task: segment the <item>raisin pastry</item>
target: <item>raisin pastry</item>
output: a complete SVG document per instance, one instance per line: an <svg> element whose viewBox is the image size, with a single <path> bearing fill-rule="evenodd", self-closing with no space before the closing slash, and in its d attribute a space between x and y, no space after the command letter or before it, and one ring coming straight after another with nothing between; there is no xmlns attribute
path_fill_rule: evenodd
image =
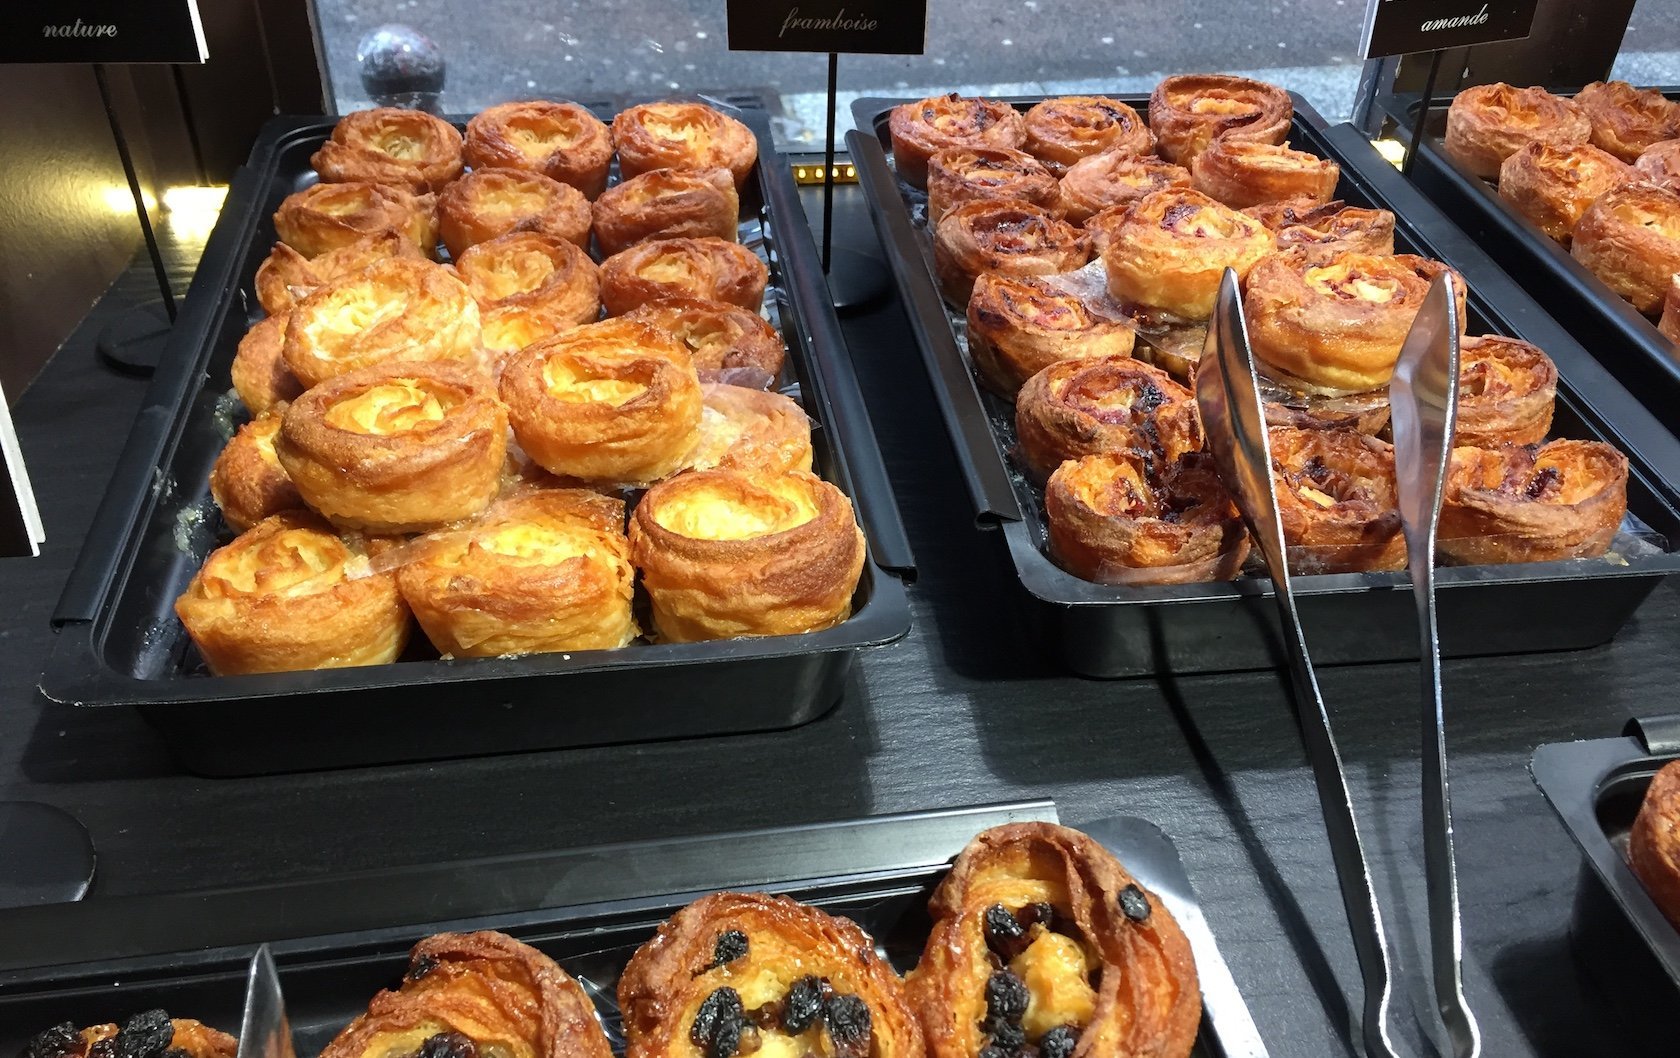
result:
<svg viewBox="0 0 1680 1058"><path fill-rule="evenodd" d="M1540 446L1504 446L1494 449L1459 447L1453 449L1444 485L1437 549L1456 563L1489 564L1544 561L1600 556L1610 547L1625 515L1628 461L1622 453L1601 441L1555 440Z"/></svg>
<svg viewBox="0 0 1680 1058"><path fill-rule="evenodd" d="M1130 451L1168 463L1203 445L1194 395L1158 368L1126 356L1058 360L1027 380L1016 398L1016 418L1019 453L1029 472L1039 480L1047 477L1066 460L1111 451Z"/></svg>
<svg viewBox="0 0 1680 1058"><path fill-rule="evenodd" d="M888 122L894 166L899 178L917 188L927 187L929 161L936 152L947 148L960 147L1020 149L1025 145L1026 131L1023 115L1007 103L951 93L893 107Z"/></svg>
<svg viewBox="0 0 1680 1058"><path fill-rule="evenodd" d="M1405 568L1406 548L1401 526L1392 447L1382 441L1353 431L1273 429L1269 432L1278 505L1291 570L1302 575Z"/></svg>
<svg viewBox="0 0 1680 1058"><path fill-rule="evenodd" d="M171 1019L164 1010L154 1009L133 1015L121 1026L107 1023L77 1030L73 1022L65 1022L38 1033L29 1040L22 1053L25 1058L87 1058L94 1054L116 1058L234 1058L237 1048L236 1038L191 1019Z"/></svg>

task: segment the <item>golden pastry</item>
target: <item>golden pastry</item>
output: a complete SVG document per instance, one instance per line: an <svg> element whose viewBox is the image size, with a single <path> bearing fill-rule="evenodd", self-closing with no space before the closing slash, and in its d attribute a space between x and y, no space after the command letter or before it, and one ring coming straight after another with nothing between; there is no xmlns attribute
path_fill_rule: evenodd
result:
<svg viewBox="0 0 1680 1058"><path fill-rule="evenodd" d="M1404 569L1407 556L1399 512L1392 446L1356 431L1298 430L1272 427L1269 431L1274 479L1290 569L1298 575Z"/></svg>
<svg viewBox="0 0 1680 1058"><path fill-rule="evenodd" d="M483 511L498 494L509 418L486 378L467 365L395 361L359 369L313 387L286 409L276 447L279 460L309 506L337 525L381 533L412 533L473 516Z"/></svg>
<svg viewBox="0 0 1680 1058"><path fill-rule="evenodd" d="M1657 143L1643 152L1634 164L1643 179L1672 191L1680 192L1680 138Z"/></svg>
<svg viewBox="0 0 1680 1058"><path fill-rule="evenodd" d="M1329 202L1334 196L1340 172L1338 163L1281 145L1220 137L1197 155L1191 165L1194 186L1208 196L1235 208L1296 199L1306 199L1320 204Z"/></svg>
<svg viewBox="0 0 1680 1058"><path fill-rule="evenodd" d="M739 198L733 178L727 169L716 167L708 169L653 169L625 181L603 193L593 205L593 231L603 254L609 256L647 239L717 237L733 242L738 240Z"/></svg>
<svg viewBox="0 0 1680 1058"><path fill-rule="evenodd" d="M1647 788L1629 836L1628 859L1631 869L1665 917L1680 931L1680 759L1669 762L1658 770Z"/></svg>
<svg viewBox="0 0 1680 1058"><path fill-rule="evenodd" d="M1104 584L1198 583L1233 579L1240 571L1249 549L1248 534L1241 516L1204 453L1192 453L1166 465L1138 451L1111 451L1066 461L1050 475L1044 498L1050 555L1059 566L1082 579Z"/></svg>
<svg viewBox="0 0 1680 1058"><path fill-rule="evenodd" d="M487 108L468 121L464 149L465 162L474 169L509 168L530 170L574 187L592 201L605 189L614 147L609 129L586 108L571 102L536 101L509 102Z"/></svg>
<svg viewBox="0 0 1680 1058"><path fill-rule="evenodd" d="M1115 1056L1187 1058L1195 1045L1201 1018L1201 995L1190 943L1163 902L1145 888L1100 844L1080 832L1047 822L1005 824L982 832L960 854L928 904L934 927L906 985L927 1039L929 1058L974 1058L1023 1053L1052 1058Z"/></svg>
<svg viewBox="0 0 1680 1058"><path fill-rule="evenodd" d="M1388 210L1347 206L1339 200L1321 204L1304 198L1247 207L1243 212L1259 221L1276 234L1278 248L1282 250L1297 246L1306 246L1322 253L1354 252L1379 256L1393 255L1394 251L1395 216Z"/></svg>
<svg viewBox="0 0 1680 1058"><path fill-rule="evenodd" d="M623 317L645 323L674 336L690 353L702 380L718 378L724 372L746 371L759 373L766 387L780 377L787 353L782 339L773 326L755 311L717 301L680 297L647 301Z"/></svg>
<svg viewBox="0 0 1680 1058"><path fill-rule="evenodd" d="M888 122L894 166L899 178L920 189L927 186L929 159L939 150L955 147L1022 149L1027 138L1023 116L1007 103L951 94L898 105L891 111Z"/></svg>
<svg viewBox="0 0 1680 1058"><path fill-rule="evenodd" d="M1646 183L1632 183L1609 191L1587 207L1575 229L1571 255L1620 296L1630 301L1642 314L1659 315L1673 275L1680 270L1680 193Z"/></svg>
<svg viewBox="0 0 1680 1058"><path fill-rule="evenodd" d="M294 399L303 392L303 387L291 372L283 356L287 316L270 316L251 327L241 339L230 367L231 381L242 402L253 416L259 415L280 403Z"/></svg>
<svg viewBox="0 0 1680 1058"><path fill-rule="evenodd" d="M976 277L986 271L1016 276L1057 274L1077 270L1089 260L1089 247L1082 231L1041 208L1024 202L976 200L955 206L940 219L933 237L934 270L943 296L954 306L966 306Z"/></svg>
<svg viewBox="0 0 1680 1058"><path fill-rule="evenodd" d="M1037 158L1058 175L1083 158L1107 151L1145 157L1153 153L1155 140L1144 120L1133 108L1120 101L1100 96L1067 96L1043 100L1029 109L1024 116L1026 152Z"/></svg>
<svg viewBox="0 0 1680 1058"><path fill-rule="evenodd" d="M1624 81L1587 83L1574 97L1574 103L1586 114L1591 126L1591 144L1626 162L1633 162L1648 148L1661 141L1680 138L1680 104L1667 99L1656 89L1637 89Z"/></svg>
<svg viewBox="0 0 1680 1058"><path fill-rule="evenodd" d="M1070 166L1060 181L1060 204L1070 222L1083 224L1098 213L1117 207L1128 207L1153 192L1193 186L1190 170L1153 157L1132 155L1119 150L1089 156Z"/></svg>
<svg viewBox="0 0 1680 1058"><path fill-rule="evenodd" d="M424 257L413 240L395 231L388 230L360 238L350 244L309 259L283 242L276 242L270 255L258 269L254 281L254 290L259 303L269 316L284 316L299 300L320 287L343 276L361 271L378 260L389 257L405 257L418 260Z"/></svg>
<svg viewBox="0 0 1680 1058"><path fill-rule="evenodd" d="M512 354L504 366L499 389L520 447L543 468L557 475L590 482L651 483L681 467L697 444L703 397L693 363L685 349L666 333L636 321L610 320L576 328Z"/></svg>
<svg viewBox="0 0 1680 1058"><path fill-rule="evenodd" d="M478 309L467 286L447 269L433 263L392 258L316 290L295 307L288 320L282 353L288 366L304 387L311 387L343 373L385 361L431 361L471 359L480 338Z"/></svg>
<svg viewBox="0 0 1680 1058"><path fill-rule="evenodd" d="M1530 343L1495 335L1463 338L1460 348L1460 375L1454 444L1461 446L1494 447L1503 444L1538 444L1544 440L1551 427L1558 379L1557 368L1544 352Z"/></svg>
<svg viewBox="0 0 1680 1058"><path fill-rule="evenodd" d="M1371 436L1379 436L1390 424L1391 410L1386 388L1352 394L1333 396L1306 392L1261 376L1258 381L1267 426L1307 430L1351 430Z"/></svg>
<svg viewBox="0 0 1680 1058"><path fill-rule="evenodd" d="M303 506L303 501L277 458L275 440L281 425L282 405L242 425L214 462L209 478L210 492L226 523L237 532L242 532L267 517Z"/></svg>
<svg viewBox="0 0 1680 1058"><path fill-rule="evenodd" d="M1680 346L1680 272L1672 277L1658 326L1659 332Z"/></svg>
<svg viewBox="0 0 1680 1058"><path fill-rule="evenodd" d="M191 1019L172 1019L160 1008L133 1014L121 1027L112 1023L91 1026L78 1030L73 1022L66 1021L34 1035L20 1053L20 1058L87 1058L92 1055L104 1058L234 1058L238 1042L234 1037Z"/></svg>
<svg viewBox="0 0 1680 1058"><path fill-rule="evenodd" d="M630 563L623 500L582 489L546 489L515 495L496 503L469 527L419 538L412 546L417 555L398 571L398 585L423 631L439 652L452 657L480 657L623 647L640 634L632 614L634 570Z"/></svg>
<svg viewBox="0 0 1680 1058"><path fill-rule="evenodd" d="M1450 270L1445 265L1412 255L1381 257L1348 252L1325 257L1309 249L1296 248L1263 258L1248 275L1244 304L1256 366L1271 377L1311 392L1331 394L1361 393L1387 384L1401 348L1435 276ZM1460 329L1464 327L1464 283L1454 274Z"/></svg>
<svg viewBox="0 0 1680 1058"><path fill-rule="evenodd" d="M389 664L401 654L409 631L408 613L391 572L372 572L370 561L389 545L385 540L338 536L329 525L311 512L292 511L267 518L210 555L175 604L175 611L212 672L221 675Z"/></svg>
<svg viewBox="0 0 1680 1058"><path fill-rule="evenodd" d="M811 420L797 402L779 393L727 384L714 384L705 386L698 444L688 461L688 467L697 470L715 469L777 473L812 470Z"/></svg>
<svg viewBox="0 0 1680 1058"><path fill-rule="evenodd" d="M461 175L463 169L462 136L449 122L422 111L391 107L383 107L349 113L338 121L329 138L310 160L323 182L365 182L406 186L418 193L437 191Z"/></svg>
<svg viewBox="0 0 1680 1058"><path fill-rule="evenodd" d="M590 203L578 189L529 170L477 169L445 189L438 198L439 232L452 257L458 257L470 246L514 231L532 231L553 235L588 249L592 217Z"/></svg>
<svg viewBox="0 0 1680 1058"><path fill-rule="evenodd" d="M400 1055L460 1058L479 1054L489 1058L611 1058L611 1051L587 992L545 954L502 933L482 931L470 933L443 933L423 938L411 951L408 967L397 988L384 990L322 1050L320 1058L388 1058Z"/></svg>
<svg viewBox="0 0 1680 1058"><path fill-rule="evenodd" d="M1122 301L1190 320L1205 319L1211 314L1224 270L1229 267L1245 278L1258 260L1272 251L1276 238L1261 223L1223 205L1192 189L1155 192L1139 201L1112 231L1112 237L1102 251L1110 294Z"/></svg>
<svg viewBox="0 0 1680 1058"><path fill-rule="evenodd" d="M686 472L650 488L637 506L629 528L632 554L648 595L655 633L665 642L688 642L752 636L799 634L829 628L847 619L865 557L865 542L849 500L838 488L806 472L771 473L712 470Z"/></svg>
<svg viewBox="0 0 1680 1058"><path fill-rule="evenodd" d="M1561 147L1589 142L1592 129L1586 114L1574 102L1555 96L1540 87L1517 88L1503 82L1469 87L1458 94L1449 107L1443 146L1447 154L1476 176L1496 180L1504 160L1533 141Z"/></svg>
<svg viewBox="0 0 1680 1058"><path fill-rule="evenodd" d="M608 315L619 316L649 301L681 297L720 301L755 311L762 307L769 269L755 253L737 243L714 238L648 240L612 256L602 263L602 297Z"/></svg>
<svg viewBox="0 0 1680 1058"><path fill-rule="evenodd" d="M552 235L530 232L515 232L471 246L455 261L455 268L480 310L482 344L486 348L502 355L598 318L600 309L600 284L597 266L576 244Z"/></svg>
<svg viewBox="0 0 1680 1058"><path fill-rule="evenodd" d="M779 896L725 892L712 894L690 904L660 926L657 935L639 948L620 977L618 996L626 1039L626 1058L729 1058L733 1055L788 1056L811 1055L832 1058L924 1058L923 1038L894 969L875 950L874 941L852 922Z"/></svg>
<svg viewBox="0 0 1680 1058"><path fill-rule="evenodd" d="M1027 470L1037 479L1047 478L1063 461L1110 451L1135 452L1163 463L1172 463L1185 453L1201 449L1202 439L1194 395L1159 369L1127 356L1056 361L1027 380L1016 397L1018 453Z"/></svg>
<svg viewBox="0 0 1680 1058"><path fill-rule="evenodd" d="M1027 379L1054 362L1068 359L1131 355L1136 335L1127 322L1097 314L1083 300L1037 277L984 273L976 279L967 309L969 353L987 386L1012 399Z"/></svg>
<svg viewBox="0 0 1680 1058"><path fill-rule="evenodd" d="M394 232L407 238L427 257L435 255L438 240L434 195L417 196L402 187L361 182L344 183L318 183L286 197L272 217L279 239L309 260L385 232Z"/></svg>
<svg viewBox="0 0 1680 1058"><path fill-rule="evenodd" d="M1638 178L1637 171L1595 146L1580 144L1560 147L1534 141L1507 158L1500 169L1497 193L1512 209L1539 227L1548 236L1567 247L1580 217L1594 200L1611 190Z"/></svg>
<svg viewBox="0 0 1680 1058"><path fill-rule="evenodd" d="M1289 95L1279 87L1247 78L1218 74L1186 74L1166 78L1152 91L1148 111L1148 123L1157 140L1158 153L1169 161L1186 167L1217 138L1272 144L1283 144L1293 119L1293 107Z"/></svg>
<svg viewBox="0 0 1680 1058"><path fill-rule="evenodd" d="M1025 201L1053 212L1059 211L1059 189L1057 179L1035 158L1024 152L1001 148L954 147L942 149L929 158L927 180L927 218L934 225L952 207L966 201L988 199Z"/></svg>
<svg viewBox="0 0 1680 1058"><path fill-rule="evenodd" d="M710 107L697 103L668 101L629 107L615 116L611 129L618 152L621 175L625 180L654 169L708 169L720 166L730 171L738 189L745 183L757 159L758 143L750 127Z"/></svg>
<svg viewBox="0 0 1680 1058"><path fill-rule="evenodd" d="M1627 458L1606 443L1556 439L1539 447L1509 445L1494 449L1454 447L1444 486L1437 549L1455 562L1471 564L1530 562L1599 556L1609 548L1626 512Z"/></svg>

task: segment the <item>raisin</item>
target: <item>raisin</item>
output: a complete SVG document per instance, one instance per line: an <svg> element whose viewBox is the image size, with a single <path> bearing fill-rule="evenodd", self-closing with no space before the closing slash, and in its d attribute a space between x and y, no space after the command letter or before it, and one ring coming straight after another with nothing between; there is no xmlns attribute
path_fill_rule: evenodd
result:
<svg viewBox="0 0 1680 1058"><path fill-rule="evenodd" d="M1027 947L1026 928L1010 910L1000 904L993 904L984 912L983 931L988 948L1003 962L1008 962Z"/></svg>
<svg viewBox="0 0 1680 1058"><path fill-rule="evenodd" d="M414 1053L414 1058L476 1058L477 1054L474 1042L465 1035L455 1032L436 1033L423 1041Z"/></svg>
<svg viewBox="0 0 1680 1058"><path fill-rule="evenodd" d="M722 966L745 956L748 952L748 937L740 930L730 930L718 935L714 947L714 966Z"/></svg>
<svg viewBox="0 0 1680 1058"><path fill-rule="evenodd" d="M86 1046L85 1041L72 1022L65 1022L38 1033L29 1040L20 1058L72 1058L83 1053Z"/></svg>
<svg viewBox="0 0 1680 1058"><path fill-rule="evenodd" d="M429 954L420 954L413 959L405 976L408 981L420 981L439 965L439 961L436 957Z"/></svg>
<svg viewBox="0 0 1680 1058"><path fill-rule="evenodd" d="M981 1049L977 1058L1014 1058L1016 1052L1010 1050L1002 1046L995 1044L989 1044Z"/></svg>
<svg viewBox="0 0 1680 1058"><path fill-rule="evenodd" d="M1120 892L1118 900L1119 907L1128 919L1140 923L1148 920L1151 913L1151 904L1145 893L1136 884L1129 884Z"/></svg>
<svg viewBox="0 0 1680 1058"><path fill-rule="evenodd" d="M825 1004L824 1012L828 1033L838 1058L864 1058L869 1053L872 1034L872 1019L867 1005L857 996L841 994L831 997Z"/></svg>
<svg viewBox="0 0 1680 1058"><path fill-rule="evenodd" d="M992 1045L1011 1055L1019 1054L1026 1045L1025 1031L1020 1024L999 1023L987 1025L987 1029Z"/></svg>
<svg viewBox="0 0 1680 1058"><path fill-rule="evenodd" d="M116 1036L112 1035L99 1040L93 1043L88 1053L88 1058L117 1058Z"/></svg>
<svg viewBox="0 0 1680 1058"><path fill-rule="evenodd" d="M1019 1025L1027 1010L1030 1000L1030 994L1024 982L1013 973L1004 968L992 973L985 986L985 995L987 1006L986 1025L989 1032L996 1034L995 1025Z"/></svg>
<svg viewBox="0 0 1680 1058"><path fill-rule="evenodd" d="M1070 1058L1077 1044L1078 1030L1072 1026L1062 1025L1051 1029L1042 1036L1038 1043L1040 1058Z"/></svg>
<svg viewBox="0 0 1680 1058"><path fill-rule="evenodd" d="M1025 906L1015 914L1024 929L1028 929L1035 924L1041 924L1047 929L1053 929L1057 914L1054 906L1046 902L1037 902Z"/></svg>
<svg viewBox="0 0 1680 1058"><path fill-rule="evenodd" d="M1155 410L1165 401L1165 394L1154 382L1145 380L1142 384L1135 407L1142 412L1146 413Z"/></svg>
<svg viewBox="0 0 1680 1058"><path fill-rule="evenodd" d="M824 982L813 976L806 976L794 981L787 994L782 1015L782 1027L788 1034L797 1034L806 1030L822 1015L824 1002Z"/></svg>
<svg viewBox="0 0 1680 1058"><path fill-rule="evenodd" d="M115 1038L115 1053L118 1058L159 1058L173 1040L174 1030L168 1014L159 1008L132 1015L122 1026Z"/></svg>
<svg viewBox="0 0 1680 1058"><path fill-rule="evenodd" d="M737 1052L745 1017L740 995L728 986L718 988L703 1001L696 1015L690 1034L691 1041L697 1046L703 1048L708 1058L729 1058Z"/></svg>

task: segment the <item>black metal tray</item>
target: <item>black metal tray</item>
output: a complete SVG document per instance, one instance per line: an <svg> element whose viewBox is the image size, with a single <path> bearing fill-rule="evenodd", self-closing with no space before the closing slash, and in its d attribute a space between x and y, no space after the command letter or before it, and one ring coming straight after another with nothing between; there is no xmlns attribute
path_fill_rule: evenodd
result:
<svg viewBox="0 0 1680 1058"><path fill-rule="evenodd" d="M1533 778L1582 852L1585 859L1570 932L1578 955L1608 992L1630 1010L1633 1022L1667 1041L1659 1053L1671 1052L1676 1033L1680 1033L1680 931L1667 921L1626 862L1628 835L1653 775L1665 764L1680 757L1680 714L1630 722L1625 737L1543 745L1536 749L1530 765Z"/></svg>
<svg viewBox="0 0 1680 1058"><path fill-rule="evenodd" d="M1571 256L1569 252L1505 204L1491 184L1464 169L1442 150L1446 109L1444 100L1432 114L1410 175L1412 180L1452 221L1477 241L1492 259L1515 278L1586 348L1593 351L1618 380L1645 400L1646 406L1672 430L1680 431L1680 350L1657 330L1655 325ZM1415 120L1418 96L1408 95L1391 99L1390 107L1409 130ZM1680 101L1680 87L1660 89L1666 97Z"/></svg>
<svg viewBox="0 0 1680 1058"><path fill-rule="evenodd" d="M1290 144L1341 164L1338 197L1356 205L1384 207L1396 213L1398 246L1452 263L1468 280L1471 333L1503 333L1532 341L1552 355L1561 375L1553 435L1606 439L1630 455L1629 520L1608 558L1492 567L1447 567L1437 573L1443 651L1458 656L1583 648L1608 641L1663 578L1680 570L1680 523L1674 482L1680 482L1680 444L1348 125L1329 128L1297 95ZM1048 559L1041 490L1029 484L1006 457L1014 442L1013 405L978 386L933 278L928 240L918 230L906 192L889 166L888 113L903 100L866 98L853 103L856 126L847 141L973 498L979 524L1000 527L1019 579L1045 621L1047 638L1073 671L1096 677L1274 668L1284 659L1268 580L1248 577L1227 583L1133 587L1103 586L1077 579ZM1408 580L1403 572L1298 576L1293 584L1320 663L1372 662L1416 658L1415 620ZM1035 97L1007 100L1023 110L1039 100ZM1119 97L1142 110L1147 99Z"/></svg>
<svg viewBox="0 0 1680 1058"><path fill-rule="evenodd" d="M901 580L914 566L791 174L775 155L767 120L759 111L740 112L758 136L761 162L742 191L743 227L760 230L772 278L769 299L789 348L789 380L812 419L816 470L852 498L871 552L847 622L806 635L685 644L634 644L620 650L440 661L419 636L407 659L386 666L226 677L206 674L170 606L213 546L220 520L208 495L207 474L230 429L229 366L247 324L258 315L252 279L275 239L271 215L283 197L313 181L308 158L331 131L333 118L280 118L266 128L231 188L137 422L52 620L58 633L39 686L51 702L87 707L136 706L189 769L208 774L245 774L783 728L810 721L837 703L856 650L895 641L909 631L909 608Z"/></svg>
<svg viewBox="0 0 1680 1058"><path fill-rule="evenodd" d="M617 875L619 892L599 888L592 900L487 916L276 940L270 946L278 967L299 1056L312 1057L377 991L402 975L408 949L420 936L446 929L496 928L539 947L586 984L612 1036L616 1036L616 1008L612 1002L618 974L630 955L674 911L709 890L748 889L781 892L851 918L869 931L901 972L914 964L928 933L926 901L952 858L976 832L1004 821L1057 818L1053 804L1038 803L920 814L551 855L543 864L559 886L570 881L568 868L601 864L604 854L641 870ZM16 1053L30 1034L67 1019L83 1025L118 1019L156 1006L236 1032L244 993L245 967L254 945L244 944L0 973L0 1053ZM1140 882L1161 897L1191 940L1204 993L1204 1018L1195 1054L1201 1058L1265 1058L1267 1052L1196 904L1194 893L1170 839L1141 818L1096 820L1083 829L1112 850ZM2 922L31 914L0 913ZM459 878L475 865L455 866ZM52 936L38 923L34 935Z"/></svg>

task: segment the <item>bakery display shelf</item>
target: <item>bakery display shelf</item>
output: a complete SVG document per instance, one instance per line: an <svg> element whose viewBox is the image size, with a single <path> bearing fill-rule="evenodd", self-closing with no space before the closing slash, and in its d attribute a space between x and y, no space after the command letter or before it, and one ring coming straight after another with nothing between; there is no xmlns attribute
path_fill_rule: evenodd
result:
<svg viewBox="0 0 1680 1058"><path fill-rule="evenodd" d="M1417 186L1458 226L1468 234L1587 348L1669 428L1680 433L1680 349L1658 331L1653 321L1632 307L1533 223L1508 208L1493 185L1463 168L1442 150L1446 104L1438 103L1410 174ZM1419 103L1417 95L1400 95L1389 103L1396 120L1412 128ZM1680 101L1680 86L1660 89L1667 98Z"/></svg>
<svg viewBox="0 0 1680 1058"><path fill-rule="evenodd" d="M1598 559L1511 565L1443 568L1437 574L1443 652L1455 656L1576 649L1608 642L1659 582L1680 569L1680 443L1349 125L1330 127L1297 95L1289 145L1338 162L1342 171L1336 197L1358 206L1387 208L1396 215L1396 249L1444 260L1463 274L1469 289L1470 334L1497 333L1520 338L1547 350L1561 374L1552 436L1607 440L1629 455L1628 516L1608 556ZM1049 560L1042 490L1025 479L1010 456L1015 441L1013 405L978 386L961 341L964 318L943 304L932 270L930 241L918 225L921 195L897 179L891 166L888 115L903 99L863 98L853 104L857 130L847 135L849 147L966 480L979 524L1000 530L1016 574L1045 627L1045 637L1069 668L1085 676L1107 677L1274 668L1286 662L1268 580L1246 576L1230 582L1148 586L1105 586L1075 578ZM1295 576L1295 591L1320 664L1415 659L1417 651L1411 591L1403 572ZM1007 99L1023 111L1043 97ZM1147 98L1118 96L1142 112Z"/></svg>
<svg viewBox="0 0 1680 1058"><path fill-rule="evenodd" d="M503 931L545 952L585 985L615 1046L620 1042L614 996L618 975L631 954L670 914L709 891L746 890L781 893L855 920L901 973L916 964L930 928L926 902L955 855L981 830L1008 822L1057 819L1052 802L955 809L596 849L567 850L529 858L532 899L563 894L562 901L497 914L430 920L320 935L267 938L277 965L298 1056L312 1057L381 989L402 976L411 944L431 932L488 929ZM82 1025L123 1019L134 1012L158 1007L236 1032L245 992L246 964L260 936L237 944L0 972L0 1053L17 1053L32 1033L67 1020ZM1204 996L1203 1020L1194 1054L1198 1058L1265 1058L1267 1051L1196 904L1195 894L1170 838L1142 818L1120 817L1093 821L1083 829L1114 853L1133 876L1162 900L1191 941ZM0 965L30 937L47 938L84 908L67 906L0 913L1 935L13 934L0 948ZM282 891L268 892L263 915L279 924ZM452 865L451 876L463 884L473 876L472 863ZM153 927L151 936L166 939L168 930ZM175 925L203 930L204 921Z"/></svg>
<svg viewBox="0 0 1680 1058"><path fill-rule="evenodd" d="M1673 1032L1680 1032L1680 931L1667 921L1627 863L1628 836L1654 774L1667 763L1680 758L1680 714L1631 720L1623 737L1542 745L1535 750L1530 767L1534 780L1583 854L1582 877L1571 925L1571 939L1582 960L1610 994L1638 1007L1645 1022L1653 1012L1670 1012L1661 1027L1670 1033L1664 1046L1672 1046Z"/></svg>
<svg viewBox="0 0 1680 1058"><path fill-rule="evenodd" d="M39 685L49 701L82 708L136 707L189 769L206 774L248 774L784 728L810 721L836 704L857 650L897 641L911 624L903 580L913 573L913 562L791 174L775 153L764 113L739 112L757 137L761 161L741 192L742 231L760 244L771 274L766 306L780 326L789 355L783 389L796 397L812 420L816 471L850 497L870 549L848 621L806 635L689 643L636 643L622 649L461 660L440 659L418 635L403 659L391 665L222 677L207 674L171 606L214 545L219 519L206 484L209 470L232 428L229 368L240 338L260 313L251 283L276 238L270 216L284 197L314 180L309 157L332 132L333 118L278 118L267 127L237 174L105 497L53 617L57 634Z"/></svg>

